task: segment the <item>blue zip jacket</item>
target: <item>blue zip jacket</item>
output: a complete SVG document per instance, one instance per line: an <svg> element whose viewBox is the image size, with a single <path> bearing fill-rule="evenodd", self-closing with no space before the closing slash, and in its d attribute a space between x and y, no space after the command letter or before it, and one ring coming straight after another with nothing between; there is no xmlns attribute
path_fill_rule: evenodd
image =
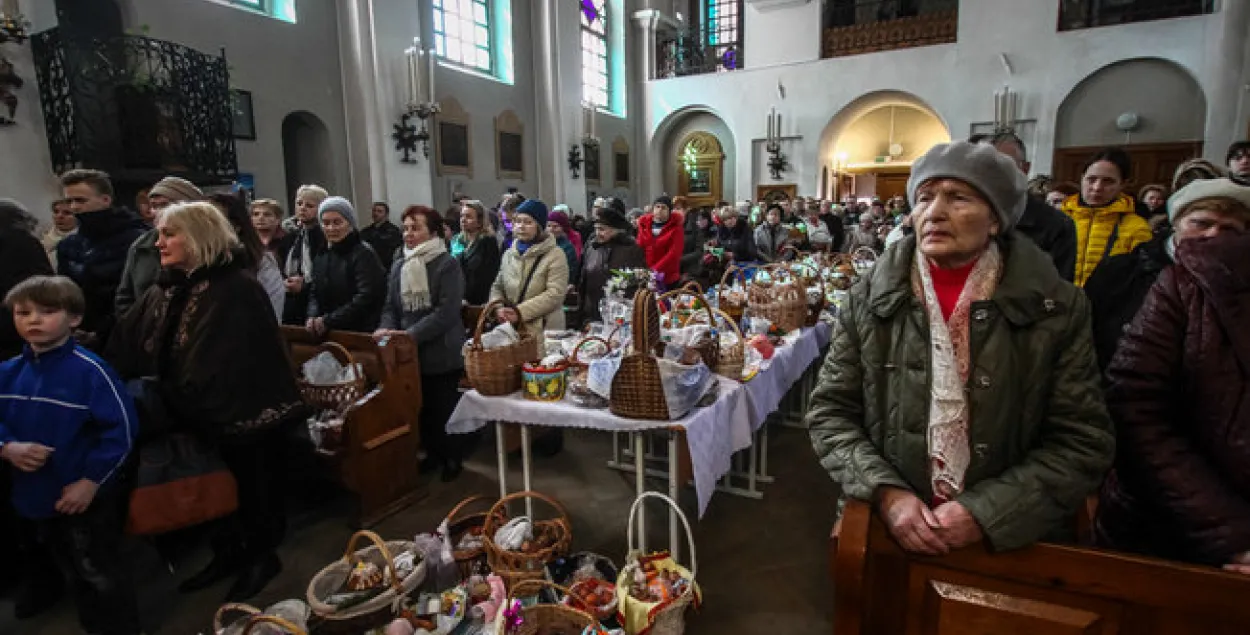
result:
<svg viewBox="0 0 1250 635"><path fill-rule="evenodd" d="M54 449L42 468L28 473L9 466L13 475L12 501L17 512L27 519L44 519L58 516L55 507L64 487L84 478L99 483L101 493L115 483L135 440L138 421L134 405L118 375L102 360L71 340L55 349L37 355L28 345L21 355L0 364L0 443L19 442L36 442Z"/></svg>

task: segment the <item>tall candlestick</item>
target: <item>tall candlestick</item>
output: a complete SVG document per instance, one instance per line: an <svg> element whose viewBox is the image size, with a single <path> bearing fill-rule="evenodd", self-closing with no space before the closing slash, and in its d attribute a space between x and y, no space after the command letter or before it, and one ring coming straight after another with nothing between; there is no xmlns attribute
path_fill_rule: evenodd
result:
<svg viewBox="0 0 1250 635"><path fill-rule="evenodd" d="M776 131L775 136L777 141L779 142L782 135L782 115L777 113L776 118Z"/></svg>
<svg viewBox="0 0 1250 635"><path fill-rule="evenodd" d="M428 61L429 65L428 78L428 84L429 88L428 101L432 103L436 100L435 81L436 57L434 49L431 47L428 52Z"/></svg>
<svg viewBox="0 0 1250 635"><path fill-rule="evenodd" d="M20 9L18 5L18 0L4 0L2 4L0 4L0 14L15 20L20 13Z"/></svg>
<svg viewBox="0 0 1250 635"><path fill-rule="evenodd" d="M416 51L410 48L405 51L407 79L407 104L414 104L417 100L417 94L416 63Z"/></svg>

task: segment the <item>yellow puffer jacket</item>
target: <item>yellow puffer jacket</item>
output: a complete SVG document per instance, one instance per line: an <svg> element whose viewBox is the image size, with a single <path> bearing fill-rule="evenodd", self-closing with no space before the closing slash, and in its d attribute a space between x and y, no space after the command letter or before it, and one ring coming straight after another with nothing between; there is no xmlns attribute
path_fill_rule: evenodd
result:
<svg viewBox="0 0 1250 635"><path fill-rule="evenodd" d="M1153 238L1149 223L1135 213L1134 201L1122 194L1107 206L1098 208L1083 206L1078 195L1071 196L1063 203L1062 211L1073 220L1076 230L1076 249L1075 286L1082 287L1104 257L1128 253L1140 244L1147 242ZM1107 244L1118 224L1119 228L1115 242L1108 251Z"/></svg>

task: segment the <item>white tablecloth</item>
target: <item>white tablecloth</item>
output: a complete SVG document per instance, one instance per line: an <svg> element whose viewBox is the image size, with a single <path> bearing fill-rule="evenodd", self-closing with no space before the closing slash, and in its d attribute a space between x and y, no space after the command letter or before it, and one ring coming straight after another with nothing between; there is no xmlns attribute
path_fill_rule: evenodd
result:
<svg viewBox="0 0 1250 635"><path fill-rule="evenodd" d="M806 370L820 355L820 350L829 340L830 327L822 322L815 327L802 329L799 336L789 345L778 347L768 370L761 372L744 385L747 404L750 411L750 426L753 433L761 427L769 414L777 410L789 389L801 378Z"/></svg>
<svg viewBox="0 0 1250 635"><path fill-rule="evenodd" d="M522 398L519 392L506 397L486 397L473 390L463 395L447 426L447 432L454 434L468 433L479 429L492 420L551 427L577 427L619 432L628 432L675 427L684 428L691 457L700 517L704 513L719 479L729 471L733 453L751 446L752 430L744 385L721 377L717 401L707 407L697 408L682 419L675 421L654 421L626 419L613 415L606 409L589 409L579 407L567 402L543 403Z"/></svg>

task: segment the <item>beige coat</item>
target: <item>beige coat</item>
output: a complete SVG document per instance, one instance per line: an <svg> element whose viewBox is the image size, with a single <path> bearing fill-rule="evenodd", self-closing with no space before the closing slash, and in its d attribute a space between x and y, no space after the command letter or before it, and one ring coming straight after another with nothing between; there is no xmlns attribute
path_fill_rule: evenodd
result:
<svg viewBox="0 0 1250 635"><path fill-rule="evenodd" d="M523 256L517 249L515 243L503 254L500 270L491 288L490 300L502 300L518 309L527 329L542 340L543 330L561 330L565 328L563 305L569 281L569 271L564 251L558 246L554 237L548 234L542 241L528 249ZM518 297L526 279L533 270L533 275L524 297Z"/></svg>

